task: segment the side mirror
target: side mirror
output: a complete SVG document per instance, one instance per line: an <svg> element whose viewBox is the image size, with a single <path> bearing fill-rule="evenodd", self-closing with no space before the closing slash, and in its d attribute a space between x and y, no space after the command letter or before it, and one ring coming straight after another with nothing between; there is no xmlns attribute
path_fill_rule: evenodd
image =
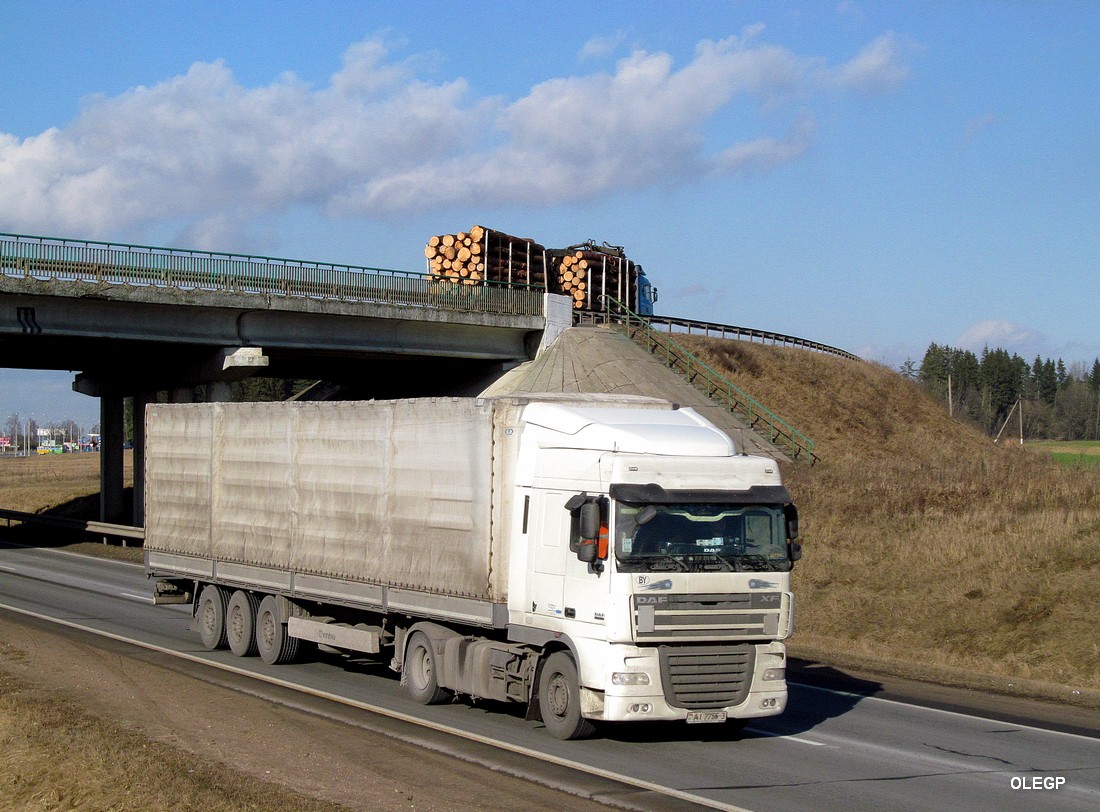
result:
<svg viewBox="0 0 1100 812"><path fill-rule="evenodd" d="M792 504L789 504L784 507L784 514L786 519L787 531L787 538L792 541L798 538L799 534L799 520L797 507Z"/></svg>
<svg viewBox="0 0 1100 812"><path fill-rule="evenodd" d="M565 510L572 512L578 509L588 501L587 493L580 493L572 496L565 502L564 506Z"/></svg>
<svg viewBox="0 0 1100 812"><path fill-rule="evenodd" d="M577 551L577 557L580 562L590 564L597 560L597 544L589 541L579 544Z"/></svg>
<svg viewBox="0 0 1100 812"><path fill-rule="evenodd" d="M588 501L580 506L579 519L579 533L582 539L592 541L598 540L600 534L601 520L601 512L599 502Z"/></svg>
<svg viewBox="0 0 1100 812"><path fill-rule="evenodd" d="M802 555L802 546L800 543L792 541L789 545L789 549L790 559L792 563L801 559Z"/></svg>

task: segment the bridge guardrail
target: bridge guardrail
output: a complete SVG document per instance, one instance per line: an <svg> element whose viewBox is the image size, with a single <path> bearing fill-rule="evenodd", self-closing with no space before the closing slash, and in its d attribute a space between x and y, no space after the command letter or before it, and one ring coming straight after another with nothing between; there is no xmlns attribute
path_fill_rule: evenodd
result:
<svg viewBox="0 0 1100 812"><path fill-rule="evenodd" d="M669 333L682 332L690 335L698 333L706 336L751 341L758 340L762 343L808 349L853 360L862 360L857 355L842 349L810 340L763 330L674 317L653 316L648 318L654 329L663 329Z"/></svg>
<svg viewBox="0 0 1100 812"><path fill-rule="evenodd" d="M0 233L0 274L12 277L106 285L144 285L179 290L203 290L433 308L452 311L535 316L543 314L542 290L495 283L468 285L398 270L265 257L49 237Z"/></svg>
<svg viewBox="0 0 1100 812"><path fill-rule="evenodd" d="M97 521L90 521L18 511L0 508L0 519L6 520L10 528L12 520L24 524L39 524L62 529L86 532L91 534L114 537L130 540L144 540L145 531L143 527L115 524Z"/></svg>

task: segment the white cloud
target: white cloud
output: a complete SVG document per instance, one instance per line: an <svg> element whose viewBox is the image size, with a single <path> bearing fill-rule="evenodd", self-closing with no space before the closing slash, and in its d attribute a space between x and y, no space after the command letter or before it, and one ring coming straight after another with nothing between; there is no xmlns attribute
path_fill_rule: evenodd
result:
<svg viewBox="0 0 1100 812"><path fill-rule="evenodd" d="M955 342L959 348L969 350L978 354L985 348L994 349L1003 349L1026 358L1041 354L1048 341L1043 334L1028 327L1003 319L990 319L975 324L966 329Z"/></svg>
<svg viewBox="0 0 1100 812"><path fill-rule="evenodd" d="M102 237L133 235L166 222L180 223L194 235L215 237L292 206L313 206L330 216L383 217L429 206L522 204L545 206L601 197L628 190L685 183L710 174L772 168L798 158L813 140L813 117L804 111L807 100L829 93L891 88L906 77L903 50L890 35L875 41L848 63L830 68L819 59L758 42L761 26L725 40L700 42L690 63L677 67L669 54L637 51L619 61L612 72L544 80L519 99L473 98L464 79L432 84L417 78L409 63L395 62L379 40L353 44L327 86L315 89L288 73L257 89L241 86L223 62L197 63L185 74L111 98L89 97L73 124L20 140L0 132L0 230ZM715 116L740 96L770 111L795 104L794 124L776 133L763 115L754 130L725 133L711 149Z"/></svg>
<svg viewBox="0 0 1100 812"><path fill-rule="evenodd" d="M853 59L831 74L841 86L869 93L881 93L895 89L906 81L909 75L907 59L915 49L914 44L893 34L884 34L869 44Z"/></svg>
<svg viewBox="0 0 1100 812"><path fill-rule="evenodd" d="M619 32L611 37L595 37L587 41L580 50L577 58L582 61L604 57L614 52L625 39L625 33Z"/></svg>

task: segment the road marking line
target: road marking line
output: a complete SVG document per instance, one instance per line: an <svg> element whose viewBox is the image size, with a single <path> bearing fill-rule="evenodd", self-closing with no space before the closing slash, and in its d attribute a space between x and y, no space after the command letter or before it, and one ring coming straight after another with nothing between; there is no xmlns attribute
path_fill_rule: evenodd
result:
<svg viewBox="0 0 1100 812"><path fill-rule="evenodd" d="M828 743L814 741L796 736L768 731L749 727L746 731L760 736L767 737L780 738L786 741L790 741L813 746L828 746Z"/></svg>
<svg viewBox="0 0 1100 812"><path fill-rule="evenodd" d="M872 696L802 683L788 681L788 685L795 685L799 687L857 699L861 702L879 702L968 719L981 722L994 722L998 724L1007 724L1017 728L1049 734L1053 734L1089 740L1095 742L1098 737L1030 725L1014 721L1009 721L967 713L938 708L913 702Z"/></svg>
<svg viewBox="0 0 1100 812"><path fill-rule="evenodd" d="M666 796L672 797L722 812L754 812L746 808L723 803L690 793L595 767L521 746L512 744L374 705L362 702L248 670L210 660L203 657L174 650L17 607L0 603L0 608L82 631L258 680L277 686L437 731L524 756Z"/></svg>
<svg viewBox="0 0 1100 812"><path fill-rule="evenodd" d="M132 593L121 592L117 593L122 597L128 598L151 604L153 603L153 599L147 595L140 595Z"/></svg>

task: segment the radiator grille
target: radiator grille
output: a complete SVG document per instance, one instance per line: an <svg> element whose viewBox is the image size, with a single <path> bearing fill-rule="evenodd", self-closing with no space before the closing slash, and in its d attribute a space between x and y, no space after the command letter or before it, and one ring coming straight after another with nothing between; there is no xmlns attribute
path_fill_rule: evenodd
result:
<svg viewBox="0 0 1100 812"><path fill-rule="evenodd" d="M728 646L686 647L658 646L665 697L670 706L691 710L717 709L740 704L744 701L751 686L755 663L755 647L751 645L734 645Z"/></svg>
<svg viewBox="0 0 1100 812"><path fill-rule="evenodd" d="M634 595L634 628L637 641L737 641L749 638L783 639L789 632L790 605L781 591L725 594L682 594L670 593Z"/></svg>

